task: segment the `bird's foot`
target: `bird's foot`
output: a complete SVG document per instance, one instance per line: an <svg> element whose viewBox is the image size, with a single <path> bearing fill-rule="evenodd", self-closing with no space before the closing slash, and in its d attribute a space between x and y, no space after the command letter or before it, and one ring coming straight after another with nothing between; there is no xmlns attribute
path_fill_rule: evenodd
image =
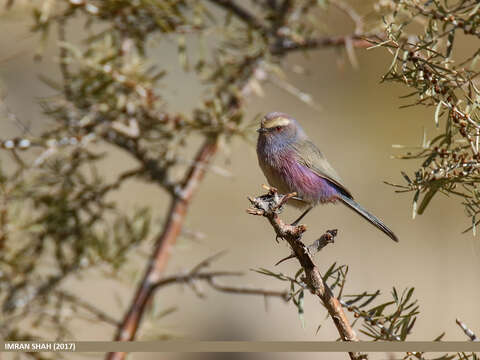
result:
<svg viewBox="0 0 480 360"><path fill-rule="evenodd" d="M299 218L290 224L290 226L296 227L299 223L300 221L303 217L303 216Z"/></svg>
<svg viewBox="0 0 480 360"><path fill-rule="evenodd" d="M284 258L283 258L276 263L275 266L276 266L285 261L296 257L294 256L296 255L292 254L288 256Z"/></svg>
<svg viewBox="0 0 480 360"><path fill-rule="evenodd" d="M313 207L311 205L307 210L302 213L294 222L289 225L293 226L297 226L300 221L304 218Z"/></svg>

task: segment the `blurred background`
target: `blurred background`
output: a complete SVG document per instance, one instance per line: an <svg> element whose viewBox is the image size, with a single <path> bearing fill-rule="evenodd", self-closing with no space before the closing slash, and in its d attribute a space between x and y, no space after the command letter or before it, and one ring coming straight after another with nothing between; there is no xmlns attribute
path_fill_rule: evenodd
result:
<svg viewBox="0 0 480 360"><path fill-rule="evenodd" d="M401 86L379 83L392 58L382 49L356 51L359 65L357 70L334 50L317 51L305 56L296 53L287 58L288 81L314 99L315 107L309 106L279 86L266 84L263 97L250 97L247 116L252 119L271 111L285 111L297 119L336 169L359 203L381 218L400 238L398 245L343 206L316 207L303 221L309 227L304 240L311 242L328 229L339 228L339 234L335 242L315 256L317 264L323 272L334 262L350 265L345 292L351 293L380 289L385 302L392 288L414 287L421 313L409 340L429 341L445 331L447 340L465 340L465 336L454 323L458 317L478 331L480 292L478 281L480 269L480 240L470 233L460 234L469 224L459 203L439 194L424 214L412 221L412 194L396 194L384 181L401 183L401 169L411 173L417 166L416 161L391 159L398 152L391 144L420 145L424 130L429 138L436 136L432 108L399 108L404 102L398 97L406 92ZM228 252L211 267L245 272L245 276L224 281L232 285L284 289L288 284L258 275L250 269L266 268L292 275L299 269L296 261L289 261L275 267L276 262L290 253L286 243L276 244L272 229L263 218L246 215L247 197L263 193L261 185L266 182L257 164L254 144L235 138L214 162L221 171L209 172L193 202L185 225L187 230L203 234L199 238L181 237L167 268L167 274L187 270L202 259L224 249ZM155 322L147 320L141 327L139 339L150 340L166 334L195 340L260 340L287 341L334 340L339 336L318 299L307 295L305 299L305 328L301 324L295 306L280 300L220 293L205 286L203 299L198 297L188 288L172 286L155 293L155 305L164 308L176 307L177 311ZM20 132L17 122L5 115L11 112L21 121L30 124L34 133L48 123L38 105L38 98L53 95L52 90L38 80L39 73L53 78L59 75L53 44L49 44L42 61L33 61L39 40L29 32L30 14L28 6L0 15L1 139L16 137ZM82 278L69 281L67 288L84 292L90 301L119 319L128 305L138 280L145 269L141 256L134 260L123 284L104 279L93 271L85 273ZM179 69L175 44L163 45L161 51L152 51L151 58L171 71L166 81L170 92L164 92L170 110L186 112L198 104L201 89L194 76ZM116 194L126 208L150 205L155 209L155 221L161 224L167 210L168 197L157 188L138 181L131 181ZM76 340L111 340L115 329L104 326L90 326L81 321L71 323ZM121 152L109 156L102 171L105 177L124 168L126 159ZM339 13L337 18L331 18L331 33L346 33L352 26ZM231 358L290 359L292 354L227 355ZM294 354L299 359L345 359L345 354ZM291 221L299 215L296 209L287 209L281 217ZM158 358L159 355L134 354L133 358ZM68 29L74 36L82 37L82 29ZM301 65L305 70L301 74L288 64ZM147 255L152 247L150 242L141 251ZM198 357L169 354L170 358ZM221 354L204 358L223 358ZM379 353L376 358L390 358Z"/></svg>

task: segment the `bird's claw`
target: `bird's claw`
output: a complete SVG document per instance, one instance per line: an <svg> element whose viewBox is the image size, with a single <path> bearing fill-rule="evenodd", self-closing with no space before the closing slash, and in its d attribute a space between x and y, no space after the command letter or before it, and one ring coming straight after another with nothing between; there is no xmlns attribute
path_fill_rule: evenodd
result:
<svg viewBox="0 0 480 360"><path fill-rule="evenodd" d="M310 206L309 208L300 215L300 217L299 217L292 223L290 225L295 227L296 226L297 226L300 221L312 210L313 206Z"/></svg>
<svg viewBox="0 0 480 360"><path fill-rule="evenodd" d="M288 256L284 258L283 258L276 263L275 266L277 266L281 263L285 261L296 257L294 256L296 255L292 254Z"/></svg>

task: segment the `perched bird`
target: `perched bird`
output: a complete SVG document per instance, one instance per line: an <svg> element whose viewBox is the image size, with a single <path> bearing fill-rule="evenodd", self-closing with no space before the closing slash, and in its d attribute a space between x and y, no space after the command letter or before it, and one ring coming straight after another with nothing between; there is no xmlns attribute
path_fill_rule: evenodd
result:
<svg viewBox="0 0 480 360"><path fill-rule="evenodd" d="M257 152L259 164L270 185L278 189L282 194L297 192L297 199L291 202L295 207L302 208L308 206L307 210L292 224L296 225L316 204L335 203L339 201L346 205L383 232L393 240L398 241L396 235L380 220L357 203L338 175L318 148L312 143L296 120L285 113L271 112L266 115L261 122L261 127L257 130L259 133L257 145Z"/></svg>

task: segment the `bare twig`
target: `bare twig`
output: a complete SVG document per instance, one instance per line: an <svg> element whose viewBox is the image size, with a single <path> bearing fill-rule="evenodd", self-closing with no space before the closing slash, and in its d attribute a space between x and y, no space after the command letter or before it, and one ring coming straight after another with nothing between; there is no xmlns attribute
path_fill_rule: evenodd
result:
<svg viewBox="0 0 480 360"><path fill-rule="evenodd" d="M280 55L294 51L299 51L319 49L334 47L338 47L350 45L351 47L358 48L367 48L372 46L372 42L368 40L366 35L362 35L352 34L353 35L330 36L311 38L300 41L292 41L284 38L283 41L275 43L270 50L273 55Z"/></svg>
<svg viewBox="0 0 480 360"><path fill-rule="evenodd" d="M209 285L216 290L223 292L230 293L248 295L262 295L266 297L279 297L286 301L289 299L289 293L286 291L282 291L262 289L256 288L246 287L236 287L219 284L215 281L214 276L207 280Z"/></svg>
<svg viewBox="0 0 480 360"><path fill-rule="evenodd" d="M246 211L250 214L266 217L272 226L277 236L286 240L289 244L305 272L305 281L311 292L319 297L333 320L342 340L347 341L359 341L344 312L341 304L323 279L317 267L314 263L309 249L301 240L303 233L307 230L304 225L293 226L284 223L278 216L278 209L295 194L282 195L278 194L276 189L270 188L269 193L253 199L249 199L253 206ZM358 360L365 356L363 354L350 352L349 355L352 360Z"/></svg>
<svg viewBox="0 0 480 360"><path fill-rule="evenodd" d="M309 252L313 255L320 251L321 250L326 246L331 243L334 243L334 239L336 236L338 231L336 229L332 230L328 230L318 239L314 241L311 245L307 246ZM275 265L276 266L285 261L289 259L297 257L294 255L296 254L292 254L278 261Z"/></svg>
<svg viewBox="0 0 480 360"><path fill-rule="evenodd" d="M456 322L458 325L468 337L469 337L471 341L480 341L479 339L473 331L467 327L467 325L460 320L456 318Z"/></svg>
<svg viewBox="0 0 480 360"><path fill-rule="evenodd" d="M187 274L175 275L161 279L154 286L157 288L168 285L173 284L185 283L194 286L194 280L204 280L213 288L219 291L229 293L253 295L262 295L268 297L279 297L287 301L289 297L288 291L282 291L270 290L246 287L235 287L218 284L215 280L219 277L240 276L245 275L241 272L227 271L220 271L202 272L202 270L210 266L213 261L217 259L226 252L222 251L201 261L190 270Z"/></svg>

